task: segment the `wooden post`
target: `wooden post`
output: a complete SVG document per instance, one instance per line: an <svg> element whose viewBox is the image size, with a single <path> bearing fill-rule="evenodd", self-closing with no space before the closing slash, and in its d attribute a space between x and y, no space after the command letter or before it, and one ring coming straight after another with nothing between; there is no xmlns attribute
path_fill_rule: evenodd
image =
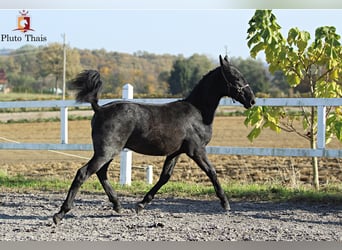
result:
<svg viewBox="0 0 342 250"><path fill-rule="evenodd" d="M131 181L132 161L132 151L128 150L129 149L125 149L121 152L120 157L121 155L120 164L120 184L122 185L126 185L130 186L131 185ZM133 99L133 86L128 83L123 86L122 95L122 99L125 100Z"/></svg>

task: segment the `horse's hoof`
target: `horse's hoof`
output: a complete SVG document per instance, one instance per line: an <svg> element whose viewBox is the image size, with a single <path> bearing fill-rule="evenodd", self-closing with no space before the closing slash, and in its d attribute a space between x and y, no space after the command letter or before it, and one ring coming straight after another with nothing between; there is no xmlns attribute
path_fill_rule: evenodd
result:
<svg viewBox="0 0 342 250"><path fill-rule="evenodd" d="M55 225L58 225L59 223L62 219L62 217L60 217L60 216L57 212L53 217L53 221Z"/></svg>
<svg viewBox="0 0 342 250"><path fill-rule="evenodd" d="M114 211L120 214L122 212L122 208L121 205L114 205L113 207Z"/></svg>
<svg viewBox="0 0 342 250"><path fill-rule="evenodd" d="M141 203L137 203L135 207L135 210L138 215L144 208L144 205Z"/></svg>
<svg viewBox="0 0 342 250"><path fill-rule="evenodd" d="M227 212L231 210L230 206L228 202L224 202L223 204L221 201L221 205L225 212L226 210Z"/></svg>

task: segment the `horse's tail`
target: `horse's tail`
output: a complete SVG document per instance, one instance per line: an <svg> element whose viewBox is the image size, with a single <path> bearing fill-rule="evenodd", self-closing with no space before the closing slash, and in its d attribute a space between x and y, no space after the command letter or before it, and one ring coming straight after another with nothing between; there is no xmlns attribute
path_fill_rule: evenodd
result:
<svg viewBox="0 0 342 250"><path fill-rule="evenodd" d="M95 70L86 70L78 74L76 78L71 81L71 84L72 88L76 90L76 101L79 102L86 102L91 103L93 109L96 111L100 109L100 107L98 104L98 96L102 89L102 80L101 80L99 72Z"/></svg>

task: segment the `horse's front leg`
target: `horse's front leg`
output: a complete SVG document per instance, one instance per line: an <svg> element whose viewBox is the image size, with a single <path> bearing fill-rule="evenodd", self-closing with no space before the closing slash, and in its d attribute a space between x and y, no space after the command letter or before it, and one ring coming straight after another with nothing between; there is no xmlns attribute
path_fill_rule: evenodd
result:
<svg viewBox="0 0 342 250"><path fill-rule="evenodd" d="M195 161L200 168L204 171L211 181L214 187L217 196L220 200L221 201L221 205L225 211L229 211L230 207L228 199L224 192L224 191L219 182L217 176L215 168L213 166L209 160L206 153L205 149L193 153L195 154L191 155L187 155Z"/></svg>
<svg viewBox="0 0 342 250"><path fill-rule="evenodd" d="M177 153L176 155L172 155L167 157L164 163L162 171L160 177L158 181L152 188L144 197L142 201L136 204L136 212L138 213L144 209L146 205L152 201L154 197L157 192L163 185L167 183L171 176L174 168L179 156Z"/></svg>

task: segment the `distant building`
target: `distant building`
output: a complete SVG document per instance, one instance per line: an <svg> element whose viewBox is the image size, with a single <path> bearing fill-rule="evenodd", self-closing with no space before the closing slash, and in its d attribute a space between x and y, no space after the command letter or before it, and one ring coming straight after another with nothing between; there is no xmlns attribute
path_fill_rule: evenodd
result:
<svg viewBox="0 0 342 250"><path fill-rule="evenodd" d="M5 94L10 92L10 88L7 86L8 82L5 71L3 70L5 69L0 69L0 93L5 93Z"/></svg>

